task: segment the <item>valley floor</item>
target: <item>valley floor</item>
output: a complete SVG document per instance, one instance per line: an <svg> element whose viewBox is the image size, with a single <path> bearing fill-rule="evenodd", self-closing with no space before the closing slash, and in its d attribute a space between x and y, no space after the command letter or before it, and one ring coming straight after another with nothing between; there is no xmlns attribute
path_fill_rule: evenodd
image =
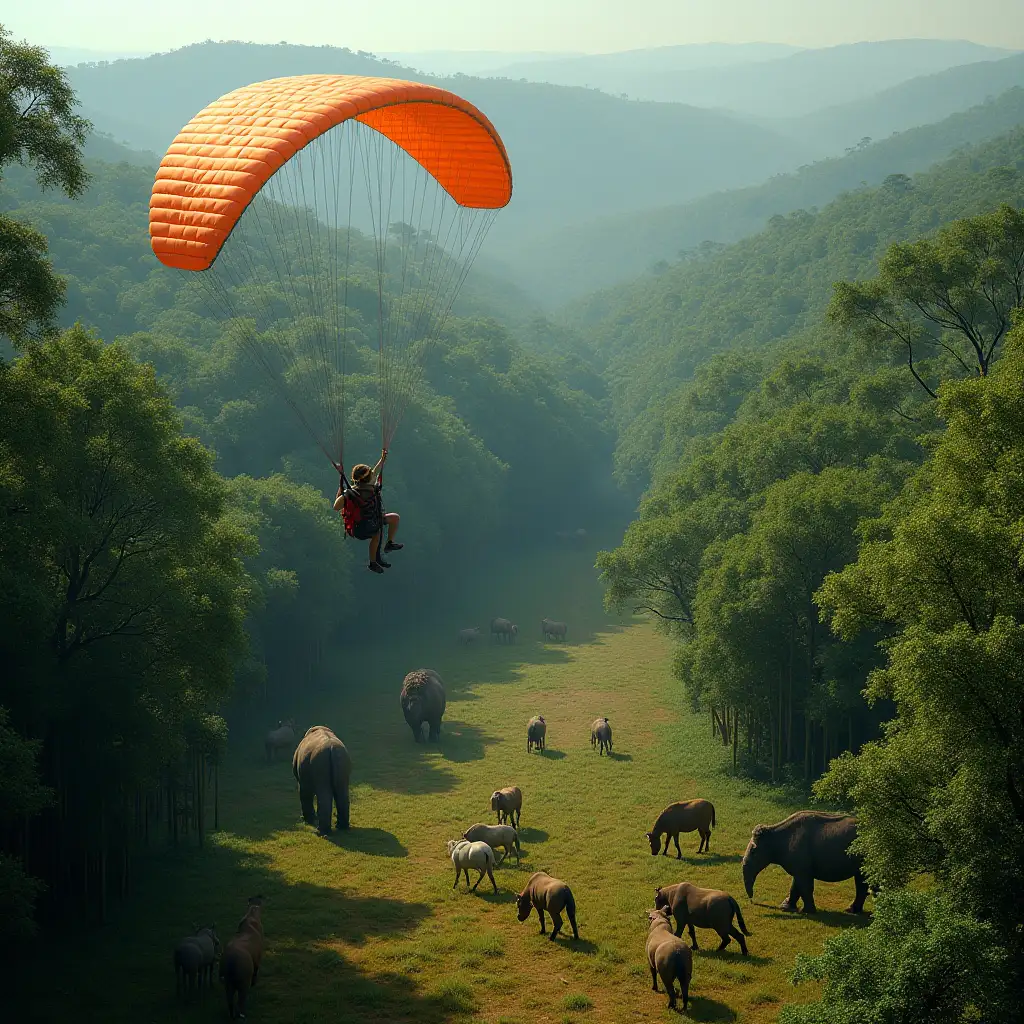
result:
<svg viewBox="0 0 1024 1024"><path fill-rule="evenodd" d="M540 596L521 570L494 614L517 613L521 631L518 644L459 648L453 640L461 619L442 635L395 635L394 643L340 663L336 689L295 714L298 733L322 721L344 739L353 757L352 829L324 841L299 820L298 798L288 756L266 765L258 729L236 730L220 787L220 832L209 837L207 848L163 856L145 874L132 899L96 937L35 978L25 1020L88 1019L119 1023L226 1020L222 988L184 1003L176 1001L170 950L192 922L216 922L222 943L230 936L250 894L263 894L267 952L247 1018L260 1024L318 1022L613 1022L667 1019L667 996L651 992L644 951L646 916L656 886L684 880L733 892L752 934L748 959L735 948L716 954L717 935L699 930L689 1016L700 1021L771 1022L783 1001L813 996L811 987L794 990L786 980L797 951L815 951L836 928L862 923L840 912L852 896L852 882L818 887L819 914L813 920L775 910L788 891L788 878L776 867L760 877L753 905L743 895L739 861L754 824L779 820L794 809L769 790L730 776L726 751L711 739L707 718L690 714L670 673L670 643L645 622L615 622L601 611L591 552L562 552L543 563L551 577ZM444 843L478 820L490 823L489 794L510 783L523 789L522 862L497 868L498 895L485 879L475 894L456 890ZM567 880L576 895L581 940L549 942L539 935L536 915L519 924L513 896L538 868ZM697 855L697 834L681 839L685 858L651 857L644 833L668 802L698 796L713 800L718 817L709 855ZM398 693L404 673L425 664L440 670L449 696L440 745L417 746L401 715ZM614 730L614 756L602 757L589 746L590 723L607 714ZM546 614L570 621L568 644L541 643L538 619ZM526 752L525 723L535 713L548 720L546 754ZM492 613L489 605L478 617L483 627Z"/></svg>

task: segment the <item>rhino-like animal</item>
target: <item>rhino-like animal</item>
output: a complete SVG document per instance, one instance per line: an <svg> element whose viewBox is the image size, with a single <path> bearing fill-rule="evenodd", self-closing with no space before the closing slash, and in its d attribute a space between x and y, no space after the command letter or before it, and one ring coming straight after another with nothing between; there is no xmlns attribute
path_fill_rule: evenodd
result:
<svg viewBox="0 0 1024 1024"><path fill-rule="evenodd" d="M492 619L490 626L490 633L493 638L509 643L513 643L518 633L518 626L507 619L499 617Z"/></svg>
<svg viewBox="0 0 1024 1024"><path fill-rule="evenodd" d="M412 730L417 743L422 742L422 723L428 723L428 741L439 741L440 737L441 720L446 707L446 698L444 686L438 673L432 669L417 669L408 673L403 682L401 693L401 705L405 719Z"/></svg>
<svg viewBox="0 0 1024 1024"><path fill-rule="evenodd" d="M457 635L457 642L462 645L467 645L477 640L481 637L481 630L477 627L461 629Z"/></svg>
<svg viewBox="0 0 1024 1024"><path fill-rule="evenodd" d="M567 623L545 618L541 622L543 639L556 639L565 640L567 632Z"/></svg>
<svg viewBox="0 0 1024 1024"><path fill-rule="evenodd" d="M804 913L815 913L814 894L814 881L839 882L853 877L855 885L855 898L846 911L861 914L868 891L868 883L863 873L861 857L850 853L849 846L856 837L857 819L853 816L805 810L793 814L775 825L756 824L742 860L743 879L748 897L753 899L754 882L761 871L771 864L779 864L792 878L790 893L781 906L783 910L796 911L802 899Z"/></svg>
<svg viewBox="0 0 1024 1024"><path fill-rule="evenodd" d="M326 726L318 725L309 728L296 748L292 759L293 774L299 786L300 801L303 819L310 824L317 824L318 833L324 837L331 832L333 805L337 805L337 827L344 830L350 827L349 783L351 772L351 758L343 742ZM314 796L316 801L316 813L314 816Z"/></svg>

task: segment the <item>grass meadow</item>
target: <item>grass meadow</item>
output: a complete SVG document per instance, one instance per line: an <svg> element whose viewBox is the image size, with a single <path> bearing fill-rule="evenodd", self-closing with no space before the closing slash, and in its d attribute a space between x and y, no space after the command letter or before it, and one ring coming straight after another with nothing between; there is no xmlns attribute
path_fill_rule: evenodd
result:
<svg viewBox="0 0 1024 1024"><path fill-rule="evenodd" d="M672 645L644 621L612 618L602 611L591 550L564 551L466 586L461 607L395 625L387 643L342 657L329 689L291 707L299 735L311 724L328 724L343 738L353 757L352 829L323 840L302 822L289 757L265 763L261 735L278 713L235 728L220 785L220 826L203 851L191 848L156 857L139 872L132 897L97 934L49 944L46 961L21 974L27 1020L90 1019L141 1024L227 1019L222 991L176 1000L170 951L192 921L216 923L222 943L231 935L250 894L264 895L265 957L247 1019L267 1024L479 1021L500 1024L647 1021L670 1019L666 995L652 993L645 955L646 916L656 886L684 880L733 892L752 934L746 959L735 945L718 954L716 934L698 931L689 1016L698 1021L772 1022L782 1002L813 996L812 988L793 989L786 980L797 952L814 950L837 929L862 923L839 911L851 901L853 882L817 886L818 915L811 919L778 911L789 881L778 867L761 875L753 904L743 894L739 862L753 824L778 820L797 808L767 788L732 777L726 750L712 740L707 718L690 713L669 670ZM496 869L497 895L485 878L476 893L451 889L454 875L444 844L476 821L493 822L488 795L510 783L523 789L522 863L507 862ZM514 895L541 868L569 882L576 898L581 940L540 937L536 916L517 922ZM668 802L699 796L713 800L718 818L709 855L697 855L697 833L681 838L685 857L652 857L643 834ZM424 665L440 671L449 696L440 745L415 745L401 714L398 695L404 673ZM459 626L487 623L492 615L508 615L520 624L518 644L459 648L453 640ZM607 714L614 732L614 756L602 757L589 746L590 723ZM546 754L526 753L525 722L536 713L548 720ZM538 621L545 615L570 623L567 643L542 643Z"/></svg>

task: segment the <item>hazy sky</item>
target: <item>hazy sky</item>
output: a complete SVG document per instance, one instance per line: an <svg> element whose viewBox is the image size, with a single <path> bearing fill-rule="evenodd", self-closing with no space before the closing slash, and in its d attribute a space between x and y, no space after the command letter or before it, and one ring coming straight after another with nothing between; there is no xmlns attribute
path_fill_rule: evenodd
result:
<svg viewBox="0 0 1024 1024"><path fill-rule="evenodd" d="M596 52L692 42L782 42L808 46L824 46L861 40L916 37L963 39L1024 50L1024 0L339 0L72 0L0 0L0 21L17 37L38 44L115 51L167 50L205 39L241 39L258 42L324 43L374 51L446 49L561 50Z"/></svg>

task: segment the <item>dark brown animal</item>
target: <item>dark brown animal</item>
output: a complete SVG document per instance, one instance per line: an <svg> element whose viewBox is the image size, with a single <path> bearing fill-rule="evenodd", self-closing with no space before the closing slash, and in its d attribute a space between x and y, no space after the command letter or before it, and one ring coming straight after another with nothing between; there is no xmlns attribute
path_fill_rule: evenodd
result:
<svg viewBox="0 0 1024 1024"><path fill-rule="evenodd" d="M698 949L695 927L712 929L718 933L721 939L719 951L725 950L733 937L740 943L742 955L749 955L744 937L752 934L747 930L738 902L725 891L701 888L685 882L658 888L655 893L655 905L657 909L668 908L675 918L676 924L675 935L680 936L684 927L688 927L693 950ZM734 915L739 924L739 931L732 925Z"/></svg>
<svg viewBox="0 0 1024 1024"><path fill-rule="evenodd" d="M545 935L545 910L551 915L553 928L550 938L553 942L562 926L561 914L563 910L568 918L575 938L579 938L575 915L576 907L573 895L568 884L540 870L531 876L525 888L517 897L517 916L520 923L528 919L532 909L536 908L540 922L540 933Z"/></svg>
<svg viewBox="0 0 1024 1024"><path fill-rule="evenodd" d="M401 705L405 719L412 730L417 743L422 742L422 723L428 723L428 741L438 741L440 737L441 720L446 707L446 698L444 686L438 673L432 669L419 669L409 672L403 681L401 693Z"/></svg>
<svg viewBox="0 0 1024 1024"><path fill-rule="evenodd" d="M670 804L659 816L652 831L644 834L650 843L652 856L659 853L661 835L665 836L663 855L667 854L670 839L674 841L677 851L677 860L682 858L678 834L697 830L701 838L698 853L709 851L711 830L716 824L714 805L702 798Z"/></svg>
<svg viewBox="0 0 1024 1024"><path fill-rule="evenodd" d="M293 774L299 786L300 802L303 819L310 824L316 823L320 836L328 836L331 830L333 805L337 804L337 825L339 829L348 829L350 825L349 782L351 771L351 759L343 742L327 726L313 726L308 729L293 754ZM316 814L314 815L314 796L316 800Z"/></svg>
<svg viewBox="0 0 1024 1024"><path fill-rule="evenodd" d="M815 913L814 894L814 880L837 882L853 877L855 884L855 899L847 909L849 913L861 914L869 888L862 869L862 858L849 852L849 848L856 836L857 818L847 815L830 814L818 811L799 811L772 826L759 824L754 828L742 862L744 882L748 897L752 899L754 882L758 874L770 864L777 864L793 877L790 892L781 906L783 910L796 911L802 898L805 913Z"/></svg>
<svg viewBox="0 0 1024 1024"><path fill-rule="evenodd" d="M235 1019L237 998L237 1017L244 1019L246 1011L249 990L256 985L264 946L264 933L261 915L263 895L248 898L247 912L240 922L235 934L225 947L220 966L220 977L224 984L230 1019Z"/></svg>
<svg viewBox="0 0 1024 1024"><path fill-rule="evenodd" d="M606 749L611 754L612 746L612 731L607 717L596 719L592 725L591 743L593 747L598 744L602 757Z"/></svg>
<svg viewBox="0 0 1024 1024"><path fill-rule="evenodd" d="M490 632L492 639L496 638L508 643L513 643L518 633L518 626L507 619L499 617L492 619L490 626Z"/></svg>
<svg viewBox="0 0 1024 1024"><path fill-rule="evenodd" d="M518 829L522 803L522 794L519 787L512 786L493 792L491 798L491 809L497 812L499 824L510 822Z"/></svg>
<svg viewBox="0 0 1024 1024"><path fill-rule="evenodd" d="M537 716L529 720L528 725L528 752L531 752L535 745L542 753L545 747L546 727L545 719L541 716Z"/></svg>
<svg viewBox="0 0 1024 1024"><path fill-rule="evenodd" d="M652 990L658 992L657 981L659 974L669 996L669 1008L674 1010L676 999L674 983L679 980L684 1012L688 1006L688 992L692 974L692 952L681 939L672 932L668 908L648 910L649 930L646 946L647 956L652 979Z"/></svg>

